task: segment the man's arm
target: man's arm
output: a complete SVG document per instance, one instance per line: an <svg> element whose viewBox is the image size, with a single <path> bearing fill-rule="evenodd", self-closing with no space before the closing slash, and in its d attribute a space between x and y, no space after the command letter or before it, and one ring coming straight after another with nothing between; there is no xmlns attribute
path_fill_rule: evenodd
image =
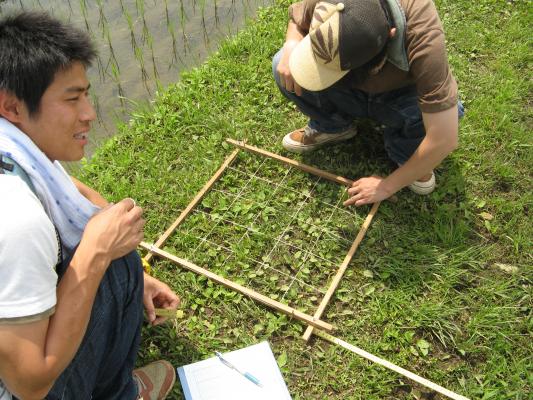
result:
<svg viewBox="0 0 533 400"><path fill-rule="evenodd" d="M99 193L95 190L86 185L75 177L71 176L71 178L79 192L90 201L97 206L104 208L109 204L107 200Z"/></svg>
<svg viewBox="0 0 533 400"><path fill-rule="evenodd" d="M385 178L375 177L368 177L357 180L348 191L350 197L343 205L360 205L372 203L386 199L401 189L431 172L449 154L458 147L458 114L456 106L447 110L435 113L422 113L426 134L420 145L407 162Z"/></svg>
<svg viewBox="0 0 533 400"><path fill-rule="evenodd" d="M142 232L144 221L141 216L143 211L134 205L132 199L126 199L94 216L87 225L80 243L72 260L57 288L57 300L55 314L48 319L21 325L0 325L0 376L7 388L19 398L28 399L42 399L48 392L57 378L71 361L79 347L87 326L95 296L102 277L111 261L128 253L137 247L143 236Z"/></svg>
<svg viewBox="0 0 533 400"><path fill-rule="evenodd" d="M302 89L294 80L289 68L289 59L292 52L301 40L305 37L305 33L301 31L297 24L290 20L288 24L285 43L284 43L282 56L278 65L277 70L280 78L281 84L288 92L295 92L299 97L302 93Z"/></svg>

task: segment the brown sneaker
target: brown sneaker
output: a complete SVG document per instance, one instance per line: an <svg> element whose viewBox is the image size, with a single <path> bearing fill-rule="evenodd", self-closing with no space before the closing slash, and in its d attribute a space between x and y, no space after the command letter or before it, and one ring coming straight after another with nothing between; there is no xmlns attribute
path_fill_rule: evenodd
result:
<svg viewBox="0 0 533 400"><path fill-rule="evenodd" d="M171 390L174 385L176 376L174 368L168 361L160 360L151 363L143 367L133 371L133 376L138 386L139 391L138 400L164 400Z"/></svg>
<svg viewBox="0 0 533 400"><path fill-rule="evenodd" d="M353 137L357 134L357 130L355 126L351 126L347 129L338 133L325 133L319 132L307 126L306 127L291 132L284 137L282 143L283 147L287 150L296 153L303 153L312 151L322 146L347 140Z"/></svg>

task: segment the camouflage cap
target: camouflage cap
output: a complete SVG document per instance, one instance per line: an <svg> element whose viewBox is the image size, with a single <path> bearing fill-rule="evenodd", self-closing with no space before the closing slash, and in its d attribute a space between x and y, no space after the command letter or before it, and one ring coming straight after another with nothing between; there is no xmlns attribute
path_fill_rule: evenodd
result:
<svg viewBox="0 0 533 400"><path fill-rule="evenodd" d="M387 41L391 27L388 21L387 14L379 0L323 0L316 4L310 26L309 34L296 46L291 55L289 62L289 66L292 76L299 85L307 90L316 91L323 90L338 81L350 71L363 65L380 53Z"/></svg>

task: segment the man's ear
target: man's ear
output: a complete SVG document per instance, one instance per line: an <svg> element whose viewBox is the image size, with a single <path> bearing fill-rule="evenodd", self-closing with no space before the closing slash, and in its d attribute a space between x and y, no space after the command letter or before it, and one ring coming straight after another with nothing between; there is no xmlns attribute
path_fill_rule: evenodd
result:
<svg viewBox="0 0 533 400"><path fill-rule="evenodd" d="M24 106L23 102L14 95L4 90L0 90L0 116L6 119L12 123L16 123L20 122L22 115Z"/></svg>
<svg viewBox="0 0 533 400"><path fill-rule="evenodd" d="M396 35L397 29L395 28L391 28L391 29L389 33L389 38L391 38L391 39Z"/></svg>

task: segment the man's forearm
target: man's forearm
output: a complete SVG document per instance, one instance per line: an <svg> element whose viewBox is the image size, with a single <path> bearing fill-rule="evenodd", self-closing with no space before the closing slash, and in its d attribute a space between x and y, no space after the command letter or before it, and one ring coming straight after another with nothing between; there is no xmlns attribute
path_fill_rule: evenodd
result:
<svg viewBox="0 0 533 400"><path fill-rule="evenodd" d="M423 120L426 131L426 135L417 149L405 164L401 166L390 175L384 179L383 184L386 190L392 194L428 174L446 158L458 145L458 115L456 106L451 108L437 113L422 113Z"/></svg>
<svg viewBox="0 0 533 400"><path fill-rule="evenodd" d="M11 359L11 368L3 370L2 378L8 387L18 398L39 399L45 397L55 381L73 359L81 343L86 331L95 297L103 275L110 261L108 256L97 254L93 251L93 246L85 246L81 243L57 288L57 297L55 313L47 320L43 320L21 327L15 331L16 338L4 337L17 350L11 356L20 358L19 362ZM21 376L25 376L24 381L19 380ZM28 342L32 345L22 345Z"/></svg>
<svg viewBox="0 0 533 400"><path fill-rule="evenodd" d="M306 33L302 31L301 30L291 19L288 24L288 25L285 38L285 42L299 42L305 37Z"/></svg>
<svg viewBox="0 0 533 400"><path fill-rule="evenodd" d="M393 194L429 173L445 159L454 149L449 143L441 143L442 141L436 142L431 140L426 137L421 143L419 147L407 162L398 168L383 181L383 183L389 192Z"/></svg>

